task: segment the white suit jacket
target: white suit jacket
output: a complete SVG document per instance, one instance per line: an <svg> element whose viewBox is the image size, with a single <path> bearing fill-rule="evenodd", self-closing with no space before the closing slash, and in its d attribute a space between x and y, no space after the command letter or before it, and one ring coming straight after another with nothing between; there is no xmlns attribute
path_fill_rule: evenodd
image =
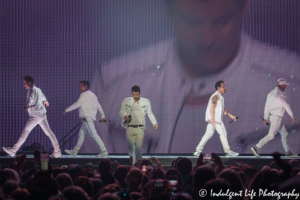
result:
<svg viewBox="0 0 300 200"><path fill-rule="evenodd" d="M86 91L81 93L80 97L79 98L76 102L66 109L66 112L69 112L78 108L79 114L79 118L87 117L91 117L92 119L96 120L97 109L100 112L101 118L105 118L105 115L96 95L92 92L89 90Z"/></svg>
<svg viewBox="0 0 300 200"><path fill-rule="evenodd" d="M28 90L27 96L27 100L26 103L28 103L30 107L28 110L28 112L30 116L35 115L42 116L46 113L46 109L43 103L46 101L46 97L45 96L41 90L41 89L33 85L33 87L32 88Z"/></svg>
<svg viewBox="0 0 300 200"><path fill-rule="evenodd" d="M138 102L142 116L143 125L144 125L146 131L146 122L145 117L147 113L150 120L153 125L157 124L156 118L152 112L151 104L149 100L145 98L140 97L140 99ZM131 115L132 108L134 101L133 97L128 97L123 100L121 108L119 114L122 119L122 127L127 128L128 124L123 125L125 120L124 117L127 116Z"/></svg>
<svg viewBox="0 0 300 200"><path fill-rule="evenodd" d="M292 119L293 117L293 113L291 109L289 104L287 103L286 98L287 98L285 94L284 96L286 97L281 96L280 93L280 89L277 87L269 93L267 97L264 113L264 118L267 119L268 119L270 115L273 115L278 116L283 118L286 110L288 114L289 114Z"/></svg>

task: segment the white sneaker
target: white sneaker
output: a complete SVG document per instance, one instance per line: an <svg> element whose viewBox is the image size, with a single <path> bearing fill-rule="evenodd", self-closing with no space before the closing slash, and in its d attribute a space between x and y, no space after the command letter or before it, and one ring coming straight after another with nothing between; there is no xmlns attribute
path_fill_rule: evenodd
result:
<svg viewBox="0 0 300 200"><path fill-rule="evenodd" d="M232 157L237 156L240 154L232 151L228 151L225 155L226 156Z"/></svg>
<svg viewBox="0 0 300 200"><path fill-rule="evenodd" d="M49 157L52 158L56 158L61 157L62 153L61 155L61 151L57 151L59 152L53 152L51 156Z"/></svg>
<svg viewBox="0 0 300 200"><path fill-rule="evenodd" d="M12 151L12 148L10 147L2 147L5 152L11 156L14 157L16 153Z"/></svg>
<svg viewBox="0 0 300 200"><path fill-rule="evenodd" d="M195 156L198 156L199 157L202 152L196 151L192 154Z"/></svg>
<svg viewBox="0 0 300 200"><path fill-rule="evenodd" d="M99 154L95 156L97 157L103 157L108 155L108 152L106 151L104 151Z"/></svg>
<svg viewBox="0 0 300 200"><path fill-rule="evenodd" d="M299 155L295 153L290 149L289 151L285 153L285 156L288 157L295 157Z"/></svg>
<svg viewBox="0 0 300 200"><path fill-rule="evenodd" d="M256 157L259 158L260 157L259 153L260 151L256 146L252 146L254 147L251 147L251 150Z"/></svg>
<svg viewBox="0 0 300 200"><path fill-rule="evenodd" d="M77 155L77 153L76 153L72 150L65 149L65 152L70 155L74 157L78 156Z"/></svg>

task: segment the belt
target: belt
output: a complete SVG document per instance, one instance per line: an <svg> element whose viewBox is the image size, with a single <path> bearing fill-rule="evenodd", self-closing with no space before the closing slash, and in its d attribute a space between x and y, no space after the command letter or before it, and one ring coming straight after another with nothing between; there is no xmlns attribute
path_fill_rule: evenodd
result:
<svg viewBox="0 0 300 200"><path fill-rule="evenodd" d="M128 127L132 127L135 128L139 127L143 127L143 125L128 125Z"/></svg>

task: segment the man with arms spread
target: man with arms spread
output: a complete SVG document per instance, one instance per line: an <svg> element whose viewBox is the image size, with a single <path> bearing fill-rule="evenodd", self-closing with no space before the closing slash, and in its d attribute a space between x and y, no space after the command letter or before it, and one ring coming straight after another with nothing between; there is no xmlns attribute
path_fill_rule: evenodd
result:
<svg viewBox="0 0 300 200"><path fill-rule="evenodd" d="M289 114L292 120L292 123L295 123L295 119L293 115L292 111L289 105L286 101L287 100L287 96L285 92L285 89L288 84L285 79L281 78L277 80L277 87L272 91L268 94L265 106L264 115L264 123L267 125L269 117L271 124L268 135L261 139L257 145L251 148L251 150L256 157L260 157L259 153L261 148L274 138L278 131L281 135L283 147L285 151L285 155L288 157L292 157L297 156L290 148L287 140L288 133L285 127L282 122L285 111Z"/></svg>
<svg viewBox="0 0 300 200"><path fill-rule="evenodd" d="M28 75L23 77L23 81L24 87L28 90L26 103L25 110L27 110L29 115L29 119L26 124L18 141L13 147L3 147L4 151L13 157L25 141L31 131L38 123L44 132L50 139L52 143L54 150L53 154L51 156L52 158L56 158L61 156L61 152L56 137L50 128L47 119L46 113L46 109L44 105L49 106L49 103L39 87L38 89L34 84L34 80L32 76Z"/></svg>
<svg viewBox="0 0 300 200"><path fill-rule="evenodd" d="M154 131L157 131L158 127L156 119L153 113L152 114L151 104L149 100L140 96L140 87L136 85L132 87L132 97L125 98L122 103L122 105L119 114L122 119L122 125L126 130L126 134L128 150L128 154L133 157L133 163L134 163L142 158L142 146L144 138L144 134L146 129L146 123L145 118L146 114L147 114L154 127ZM134 153L135 155L137 157L134 157ZM135 143L135 148L134 146Z"/></svg>
<svg viewBox="0 0 300 200"><path fill-rule="evenodd" d="M64 109L63 115L64 115L68 112L69 112L78 108L79 112L79 116L82 120L82 124L81 128L79 132L79 137L76 145L74 149L72 150L67 150L66 148L65 152L73 156L74 157L76 157L84 141L85 135L87 133L91 134L90 135L94 140L97 144L102 153L99 154L95 156L98 157L102 157L108 155L108 153L106 149L104 144L97 133L97 132L94 125L94 120L96 120L97 109L99 111L103 122L107 121L104 114L103 110L95 94L89 90L90 85L89 81L84 80L79 82L79 88L81 92L80 98L72 105L65 110Z"/></svg>
<svg viewBox="0 0 300 200"><path fill-rule="evenodd" d="M215 80L220 80L226 77L226 87L235 88L235 92L227 95L232 101L226 103L226 109L235 111L242 120L234 126L227 127L227 131L234 134L228 136L229 143L236 142L236 138L250 133L255 128L263 129L258 118L265 102L261 95L269 92L268 84L273 81L279 76L293 77L290 81L291 89L300 87L299 67L300 63L298 55L277 47L259 41L252 38L242 30L243 19L247 14L250 0L166 0L166 4L176 32L176 37L168 39L108 61L101 66L96 73L91 87L97 96L103 97L103 101L109 108L110 116L117 117L119 110L114 105L126 95L127 85L138 84L157 106L153 110L156 115L157 120L162 122L158 134L150 132L149 136L153 135L158 143L155 149L153 145L151 151L157 153L189 153L198 145L199 130L204 130L207 124L203 118L211 92L215 85ZM114 134L114 138L106 140L113 152L122 152L126 148L123 142L122 131L118 129L104 129L98 125L105 136ZM291 91L291 105L296 105L299 101L297 92ZM207 146L208 151L223 152L222 147ZM268 151L276 149L275 145L270 147ZM242 104L246 109L241 108ZM260 88L259 93L256 88Z"/></svg>
<svg viewBox="0 0 300 200"><path fill-rule="evenodd" d="M206 110L206 114L205 121L208 122L207 128L205 133L196 149L194 153L195 156L199 156L201 154L204 147L207 142L213 135L215 130L217 131L220 136L220 139L226 156L238 156L239 154L230 150L230 147L227 140L227 134L223 121L223 114L229 117L234 121L237 121L236 117L228 113L228 112L224 107L224 99L222 96L226 91L226 87L223 81L218 81L215 85L216 92L211 96Z"/></svg>

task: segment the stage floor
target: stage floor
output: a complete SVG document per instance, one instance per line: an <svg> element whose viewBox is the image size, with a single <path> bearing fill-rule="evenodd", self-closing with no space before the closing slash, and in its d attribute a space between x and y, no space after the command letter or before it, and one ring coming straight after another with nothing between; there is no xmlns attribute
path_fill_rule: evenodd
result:
<svg viewBox="0 0 300 200"><path fill-rule="evenodd" d="M269 165L273 160L273 156L261 156L259 159L252 155L241 155L236 157L232 157L220 156L225 166L231 166L234 161L246 163L255 168L259 169L266 165ZM91 163L96 166L102 158L98 158L93 155L79 155L75 158L69 155L63 155L59 158L51 159L51 166L58 166L74 164L84 165L87 163ZM153 154L149 155L145 154L142 158L150 158L153 156L157 158L162 164L166 169L170 168L172 161L179 157L186 157L192 160L193 166L195 166L197 161L198 157L190 155L185 154L179 155L181 154L171 155L163 154L157 155ZM128 155L122 154L112 154L105 157L110 159L111 161L115 161L123 165L129 165L129 159ZM8 156L0 156L0 161L2 169L9 166L10 163L14 162L15 159L7 155ZM293 159L297 159L300 163L300 156L294 157L288 157L282 156L282 160L283 159L287 161ZM26 159L33 159L33 155L28 155ZM206 164L209 165L210 161Z"/></svg>

